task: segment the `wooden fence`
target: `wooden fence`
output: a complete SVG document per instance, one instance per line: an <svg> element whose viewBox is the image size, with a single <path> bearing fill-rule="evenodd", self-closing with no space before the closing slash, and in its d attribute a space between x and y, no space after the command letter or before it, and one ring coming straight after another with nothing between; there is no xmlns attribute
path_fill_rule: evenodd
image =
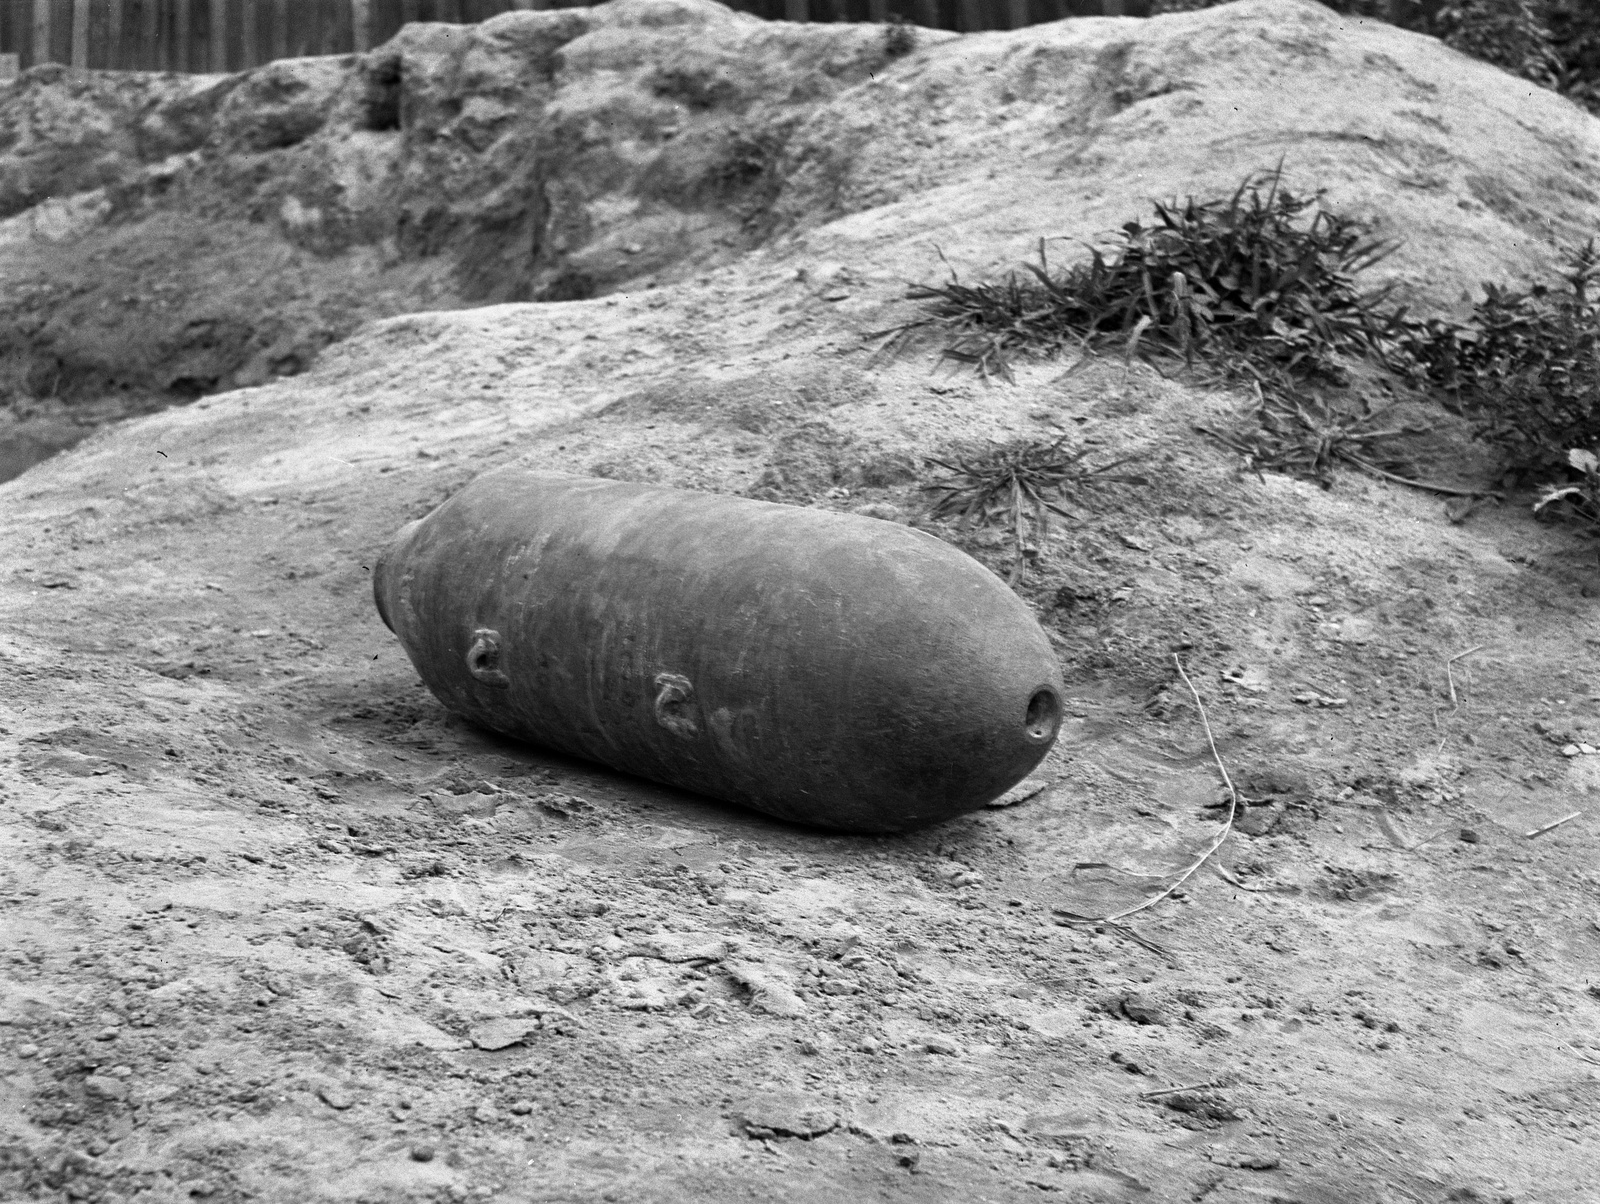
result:
<svg viewBox="0 0 1600 1204"><path fill-rule="evenodd" d="M202 73L238 71L279 58L361 52L383 43L408 22L478 23L502 12L583 6L583 0L0 0L0 81L35 64L53 62L81 68ZM1013 28L1075 16L1102 15L1147 16L1151 0L734 0L733 7L776 20L883 22L893 15L919 25L963 31Z"/></svg>

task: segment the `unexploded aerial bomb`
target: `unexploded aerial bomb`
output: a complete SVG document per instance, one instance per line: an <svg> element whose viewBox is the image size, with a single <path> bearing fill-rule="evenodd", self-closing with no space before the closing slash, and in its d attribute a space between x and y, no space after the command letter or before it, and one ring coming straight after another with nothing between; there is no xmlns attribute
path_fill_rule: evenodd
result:
<svg viewBox="0 0 1600 1204"><path fill-rule="evenodd" d="M396 537L374 568L375 603L429 688L451 711L492 730L796 822L856 832L893 832L937 822L984 805L1026 775L1049 751L1061 723L1061 682L1054 652L1026 605L981 564L930 534L876 519L732 497L512 467L482 475Z"/></svg>

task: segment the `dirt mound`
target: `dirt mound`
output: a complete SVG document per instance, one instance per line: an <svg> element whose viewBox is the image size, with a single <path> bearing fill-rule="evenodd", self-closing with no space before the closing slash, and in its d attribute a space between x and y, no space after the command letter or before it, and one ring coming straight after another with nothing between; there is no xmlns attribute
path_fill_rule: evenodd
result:
<svg viewBox="0 0 1600 1204"><path fill-rule="evenodd" d="M1394 30L1349 27L1312 4L1250 0L1202 13L940 39L847 87L841 74L784 141L760 247L679 281L579 300L396 315L325 348L302 374L112 426L0 488L0 893L9 953L0 975L0 1196L95 1200L852 1199L1437 1201L1596 1198L1597 1011L1593 795L1600 786L1593 540L1530 520L1522 498L1465 512L1385 481L1339 477L1333 488L1252 472L1192 429L1230 419L1250 399L1121 361L1017 364L1014 386L930 373L930 356L873 360L861 336L907 316L902 282L942 272L933 241L965 270L1011 265L1043 236L1087 238L1147 212L1147 196L1227 187L1288 151L1287 173L1409 240L1396 268L1419 296L1451 303L1480 276L1532 272L1570 228L1595 228L1600 122L1489 68ZM371 606L370 554L485 467L512 461L918 520L1003 568L1005 539L926 520L928 460L985 441L1063 436L1149 481L1087 487L1018 585L1059 648L1070 694L1064 737L1029 789L989 812L891 841L824 836L492 739L453 720L425 691ZM655 13L695 56L722 37L796 39L859 63L878 31L763 27L705 8L637 4L497 25L524 31L593 19L553 60L589 46L594 66L562 101L610 176L560 212L589 214L573 256L678 201L627 192L658 148L608 133L609 89L638 98L645 67L608 68ZM1072 922L1136 904L1204 849L1223 816L1214 748L1246 797L1218 865L1123 925ZM455 135L430 142L447 249L476 237L464 165L486 161ZM277 193L256 221L217 209L287 273L364 261L290 242ZM1431 437L1417 441L1417 474L1481 485L1487 465ZM459 290L454 250L412 260L397 240L372 273L442 265L435 287ZM140 217L27 253L58 256L186 213ZM175 196L230 198L189 161ZM332 115L276 164L330 137Z"/></svg>
<svg viewBox="0 0 1600 1204"><path fill-rule="evenodd" d="M289 60L230 77L176 77L34 69L0 92L0 257L11 286L0 299L0 390L10 402L2 458L24 467L36 449L68 445L100 421L297 371L365 321L410 311L509 301L577 299L683 279L849 213L872 214L811 246L857 268L894 263L907 228L937 242L959 265L986 268L1024 252L1033 232L1088 239L1126 219L1121 192L1098 181L1135 180L1147 195L1229 187L1237 163L1268 168L1282 156L1297 187L1329 183L1336 203L1408 242L1391 266L1425 305L1458 304L1463 290L1545 264L1551 244L1593 228L1596 152L1581 110L1422 38L1383 27L1349 29L1317 4L1279 6L1266 29L1197 12L1155 21L1079 21L965 38L919 29L907 47L879 27L767 23L702 0L629 0L596 8L507 14L478 26L413 25L371 55Z"/></svg>
<svg viewBox="0 0 1600 1204"><path fill-rule="evenodd" d="M0 300L0 385L33 426L12 439L43 430L68 443L76 426L294 372L366 320L412 310L514 300L584 298L636 281L673 280L740 255L771 234L784 144L805 116L890 63L897 50L873 27L772 25L709 3L676 0L502 16L478 26L414 24L371 55L281 61L237 76L195 78L75 73L41 66L0 93L0 258L13 285Z"/></svg>

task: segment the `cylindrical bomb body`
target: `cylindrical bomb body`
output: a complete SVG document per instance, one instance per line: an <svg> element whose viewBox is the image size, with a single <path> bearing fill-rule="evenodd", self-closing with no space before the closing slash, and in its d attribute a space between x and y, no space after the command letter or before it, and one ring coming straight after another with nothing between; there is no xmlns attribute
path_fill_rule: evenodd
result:
<svg viewBox="0 0 1600 1204"><path fill-rule="evenodd" d="M927 533L869 518L737 498L511 467L483 475L398 536L374 569L374 598L426 684L449 709L487 728L794 821L850 831L893 832L936 822L981 806L1019 780L1045 756L1059 728L1061 682L1050 644L1026 606L983 565Z"/></svg>

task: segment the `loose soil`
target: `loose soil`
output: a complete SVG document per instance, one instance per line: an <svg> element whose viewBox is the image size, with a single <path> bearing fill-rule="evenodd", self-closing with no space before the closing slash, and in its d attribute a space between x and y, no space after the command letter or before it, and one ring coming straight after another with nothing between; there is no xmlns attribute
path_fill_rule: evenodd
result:
<svg viewBox="0 0 1600 1204"><path fill-rule="evenodd" d="M1192 427L1230 422L1247 397L1119 361L1021 363L1010 386L935 370L932 349L875 359L862 335L905 319L903 283L944 272L932 245L974 275L1024 259L1040 236L1091 238L1176 192L1215 193L1287 153L1289 179L1408 238L1391 268L1418 300L1443 308L1478 282L1539 272L1572 228L1600 226L1600 120L1422 38L1341 21L1309 2L1249 0L1201 13L948 38L841 94L808 120L812 164L830 147L837 208L724 264L654 289L624 284L594 299L389 316L325 348L301 375L108 426L0 488L0 909L0 1197L56 1200L1014 1201L1571 1202L1600 1198L1600 826L1600 632L1593 537L1535 522L1523 496L1471 510L1386 482L1342 474L1333 487L1250 473ZM1134 453L1148 483L1086 487L1019 588L1058 644L1071 699L1057 750L1007 804L909 837L861 838L811 831L493 738L452 719L424 688L372 607L367 566L390 535L484 469L510 461L925 522L927 454L1064 432L1111 457ZM1412 444L1415 476L1471 487L1493 481L1497 465L1441 412L1425 410L1434 431ZM1153 895L1219 830L1228 798L1183 665L1243 804L1213 863L1124 925L1078 924ZM1005 539L927 524L1005 573ZM1102 109L1082 63L1146 82Z"/></svg>

